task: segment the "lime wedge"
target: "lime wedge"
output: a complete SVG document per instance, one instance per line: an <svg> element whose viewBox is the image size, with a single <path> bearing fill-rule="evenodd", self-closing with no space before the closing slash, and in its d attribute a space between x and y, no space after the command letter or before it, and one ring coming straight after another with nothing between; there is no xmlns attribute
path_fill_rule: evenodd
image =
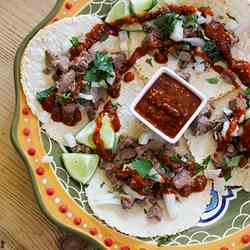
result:
<svg viewBox="0 0 250 250"><path fill-rule="evenodd" d="M93 149L97 148L96 147L93 141L93 135L96 125L95 121L93 121L89 123L76 135L76 141L81 144L84 144L88 146Z"/></svg>
<svg viewBox="0 0 250 250"><path fill-rule="evenodd" d="M62 155L62 157L63 161L66 168L71 177L75 179L75 180L84 184L85 184L90 180L94 173L98 165L99 160L99 156L94 154L90 154L72 153L66 153Z"/></svg>
<svg viewBox="0 0 250 250"><path fill-rule="evenodd" d="M104 144L104 148L107 149L112 149L114 145L116 136L111 123L109 117L105 115L103 118L102 122L102 126L100 130L100 135L102 140ZM78 143L87 145L88 146L93 149L97 148L93 141L93 134L96 127L96 125L95 121L93 121L89 123L76 135L76 139Z"/></svg>
<svg viewBox="0 0 250 250"><path fill-rule="evenodd" d="M157 1L151 0L131 0L133 12L136 14L142 14L147 11L154 7L154 3L157 3Z"/></svg>
<svg viewBox="0 0 250 250"><path fill-rule="evenodd" d="M126 16L130 15L129 4L129 0L119 0L112 8L107 16L105 21L109 23L122 18L125 16Z"/></svg>
<svg viewBox="0 0 250 250"><path fill-rule="evenodd" d="M110 120L108 116L104 116L103 119L102 123L102 127L100 131L100 135L102 140L104 144L104 148L107 149L112 149L114 145L116 138L116 136L113 128L111 122L110 124Z"/></svg>

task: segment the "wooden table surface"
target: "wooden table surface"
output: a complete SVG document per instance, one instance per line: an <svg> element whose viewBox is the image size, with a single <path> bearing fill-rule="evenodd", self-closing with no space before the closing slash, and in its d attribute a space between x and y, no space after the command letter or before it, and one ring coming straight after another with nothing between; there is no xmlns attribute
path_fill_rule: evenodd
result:
<svg viewBox="0 0 250 250"><path fill-rule="evenodd" d="M23 162L15 151L10 141L9 134L15 103L15 99L13 73L13 63L16 50L23 39L41 19L47 15L55 3L55 0L0 0L0 102L1 100L0 109L0 249L9 250L55 250L60 249L58 239L64 234L43 215L37 204L32 190L31 181Z"/></svg>

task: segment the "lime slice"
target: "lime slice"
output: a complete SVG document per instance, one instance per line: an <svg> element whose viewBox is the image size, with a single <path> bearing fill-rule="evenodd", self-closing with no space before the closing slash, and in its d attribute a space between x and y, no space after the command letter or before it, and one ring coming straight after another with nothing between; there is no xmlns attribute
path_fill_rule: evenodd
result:
<svg viewBox="0 0 250 250"><path fill-rule="evenodd" d="M76 141L81 144L84 144L88 146L93 149L97 148L96 147L93 141L93 135L96 125L95 121L93 121L89 123L76 135Z"/></svg>
<svg viewBox="0 0 250 250"><path fill-rule="evenodd" d="M119 19L124 18L122 17L130 15L129 4L129 0L119 0L112 8L107 16L105 21L108 22L112 22Z"/></svg>
<svg viewBox="0 0 250 250"><path fill-rule="evenodd" d="M157 1L151 0L131 0L133 12L136 14L142 14L147 11L153 8L154 6L155 1L157 4Z"/></svg>
<svg viewBox="0 0 250 250"><path fill-rule="evenodd" d="M121 30L131 32L143 32L143 28L141 24L134 24L130 25L123 25L121 29Z"/></svg>
<svg viewBox="0 0 250 250"><path fill-rule="evenodd" d="M102 122L102 126L100 130L100 135L102 140L104 144L104 148L107 149L112 149L115 142L115 140L116 136L109 118L108 116L104 116ZM76 135L76 139L78 143L87 145L88 146L93 149L97 148L93 141L93 134L96 127L96 125L95 121L93 121L89 123Z"/></svg>
<svg viewBox="0 0 250 250"><path fill-rule="evenodd" d="M90 154L72 153L66 153L62 155L62 157L63 161L66 168L71 177L75 179L75 180L84 184L85 184L90 180L94 173L98 165L99 160L99 156L94 154Z"/></svg>
<svg viewBox="0 0 250 250"><path fill-rule="evenodd" d="M104 148L107 149L112 149L114 145L116 139L116 135L113 128L111 122L110 124L110 120L108 116L104 116L103 119L102 123L102 127L100 131L100 135L102 140L104 144Z"/></svg>

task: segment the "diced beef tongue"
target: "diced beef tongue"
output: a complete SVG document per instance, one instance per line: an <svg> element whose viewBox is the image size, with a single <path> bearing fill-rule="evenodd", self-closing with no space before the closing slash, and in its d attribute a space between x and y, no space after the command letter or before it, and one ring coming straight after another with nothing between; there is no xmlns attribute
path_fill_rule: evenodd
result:
<svg viewBox="0 0 250 250"><path fill-rule="evenodd" d="M178 65L180 69L184 69L187 68L188 64L192 61L192 54L186 51L181 51L178 58Z"/></svg>
<svg viewBox="0 0 250 250"><path fill-rule="evenodd" d="M162 208L156 203L157 204L155 204L151 207L150 208L147 212L146 210L146 215L148 219L155 219L159 221L161 221L163 214Z"/></svg>
<svg viewBox="0 0 250 250"><path fill-rule="evenodd" d="M147 47L151 49L155 49L163 47L163 43L160 38L160 33L158 31L154 30L150 32L149 32L146 37L144 42Z"/></svg>
<svg viewBox="0 0 250 250"><path fill-rule="evenodd" d="M63 93L64 91L68 89L68 88L75 80L76 75L74 70L71 70L69 71L61 76L61 77L57 84L58 91L59 93Z"/></svg>
<svg viewBox="0 0 250 250"><path fill-rule="evenodd" d="M211 158L213 163L216 168L220 168L224 166L225 162L224 157L224 152L218 151L219 152L215 152L212 156Z"/></svg>
<svg viewBox="0 0 250 250"><path fill-rule="evenodd" d="M187 185L191 185L192 181L192 179L188 171L184 170L182 171L173 178L173 183L177 189L181 189L185 186Z"/></svg>
<svg viewBox="0 0 250 250"><path fill-rule="evenodd" d="M125 53L121 52L117 52L117 53L112 54L113 63L115 68L116 73L117 71L120 72L123 68L126 62L127 58Z"/></svg>
<svg viewBox="0 0 250 250"><path fill-rule="evenodd" d="M68 71L70 62L69 63L69 59L65 56L60 56L56 54L52 51L50 50L46 50L45 53L46 66L45 73L51 73L53 70L60 73L64 73Z"/></svg>
<svg viewBox="0 0 250 250"><path fill-rule="evenodd" d="M135 202L135 198L132 197L132 196L124 194L121 194L120 196L121 200L121 204L123 209L131 209L133 206Z"/></svg>
<svg viewBox="0 0 250 250"><path fill-rule="evenodd" d="M97 112L97 108L95 104L91 101L86 101L84 104L84 109L88 116L89 120L94 120L96 117Z"/></svg>
<svg viewBox="0 0 250 250"><path fill-rule="evenodd" d="M93 87L91 90L91 94L93 97L93 101L97 107L106 101L108 97L108 94L107 89L106 89L102 87Z"/></svg>
<svg viewBox="0 0 250 250"><path fill-rule="evenodd" d="M210 106L207 106L200 114L195 120L192 124L191 127L192 134L195 136L197 136L205 134L213 128L214 124L208 119L211 117L212 109Z"/></svg>
<svg viewBox="0 0 250 250"><path fill-rule="evenodd" d="M239 109L244 110L248 107L247 106L246 100L240 97L237 97L235 98L229 102L229 108L233 111L235 111Z"/></svg>
<svg viewBox="0 0 250 250"><path fill-rule="evenodd" d="M92 55L86 51L83 51L78 57L74 58L74 59L70 64L70 68L78 72L85 72L88 67L89 63L94 59Z"/></svg>
<svg viewBox="0 0 250 250"><path fill-rule="evenodd" d="M118 148L118 151L120 151L128 147L133 147L135 144L136 146L136 144L135 140L129 137L123 137L121 136L119 140L118 146L117 150Z"/></svg>
<svg viewBox="0 0 250 250"><path fill-rule="evenodd" d="M118 153L118 159L121 160L129 160L134 158L138 155L137 154L134 148L126 148L124 149L119 152Z"/></svg>
<svg viewBox="0 0 250 250"><path fill-rule="evenodd" d="M70 104L63 105L62 108L62 117L63 123L69 126L71 126L80 121L81 119L81 113L77 105L78 104L72 103L68 103Z"/></svg>

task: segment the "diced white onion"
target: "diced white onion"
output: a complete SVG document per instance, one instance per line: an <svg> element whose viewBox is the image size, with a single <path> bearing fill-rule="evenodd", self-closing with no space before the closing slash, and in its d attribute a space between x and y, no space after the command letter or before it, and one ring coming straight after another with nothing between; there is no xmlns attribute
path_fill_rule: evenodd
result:
<svg viewBox="0 0 250 250"><path fill-rule="evenodd" d="M175 194L166 194L168 195L163 195L164 200L166 208L170 218L172 219L176 219L178 216L178 205L176 199Z"/></svg>
<svg viewBox="0 0 250 250"><path fill-rule="evenodd" d="M207 16L206 19L206 24L209 24L213 19L213 17L211 16Z"/></svg>
<svg viewBox="0 0 250 250"><path fill-rule="evenodd" d="M218 193L222 194L224 192L226 183L224 178L222 177L217 177L219 178L215 178L214 181L214 188Z"/></svg>
<svg viewBox="0 0 250 250"><path fill-rule="evenodd" d="M230 109L225 107L223 110L224 113L228 116L232 115L233 113L234 112Z"/></svg>
<svg viewBox="0 0 250 250"><path fill-rule="evenodd" d="M107 81L109 85L112 85L115 79L115 76L107 78Z"/></svg>
<svg viewBox="0 0 250 250"><path fill-rule="evenodd" d="M144 196L143 196L138 193L130 188L129 186L125 185L124 184L123 189L128 195L129 195L136 199L142 200L146 197Z"/></svg>
<svg viewBox="0 0 250 250"><path fill-rule="evenodd" d="M39 113L39 118L41 122L46 124L47 123L49 122L50 118L50 116L48 112L44 111L43 111Z"/></svg>
<svg viewBox="0 0 250 250"><path fill-rule="evenodd" d="M93 96L89 94L85 94L81 93L79 95L80 98L91 101L92 99L93 101Z"/></svg>
<svg viewBox="0 0 250 250"><path fill-rule="evenodd" d="M250 109L247 109L245 116L246 121L248 119L250 119Z"/></svg>
<svg viewBox="0 0 250 250"><path fill-rule="evenodd" d="M204 40L201 38L195 37L191 37L189 38L185 38L181 41L184 41L191 44L192 46L197 47L203 47L205 44Z"/></svg>
<svg viewBox="0 0 250 250"><path fill-rule="evenodd" d="M45 155L44 155L41 160L42 163L52 163L54 160L53 156Z"/></svg>
<svg viewBox="0 0 250 250"><path fill-rule="evenodd" d="M204 171L205 175L206 176L210 179L214 180L214 179L218 178L219 174L220 176L221 170L222 169L212 169L210 170L206 170Z"/></svg>
<svg viewBox="0 0 250 250"><path fill-rule="evenodd" d="M156 181L156 182L163 183L164 183L164 180L162 176L161 176L153 167L149 173L150 178Z"/></svg>
<svg viewBox="0 0 250 250"><path fill-rule="evenodd" d="M170 36L171 39L178 42L183 40L184 33L183 26L183 21L178 21L175 26L174 30Z"/></svg>
<svg viewBox="0 0 250 250"><path fill-rule="evenodd" d="M65 145L71 148L75 147L77 145L75 137L72 133L68 133L64 135L64 137Z"/></svg>
<svg viewBox="0 0 250 250"><path fill-rule="evenodd" d="M201 63L197 62L195 63L194 64L194 70L198 73L203 73L204 72L206 68L204 63Z"/></svg>
<svg viewBox="0 0 250 250"><path fill-rule="evenodd" d="M207 24L211 22L212 20L212 16L210 16L204 17L200 11L198 11L194 14L198 17L197 23L201 25L201 24L205 24L205 23Z"/></svg>
<svg viewBox="0 0 250 250"><path fill-rule="evenodd" d="M225 138L228 130L230 126L230 122L229 121L225 121L223 125L223 127L222 132L221 132L223 137Z"/></svg>
<svg viewBox="0 0 250 250"><path fill-rule="evenodd" d="M141 134L138 140L139 144L144 145L148 144L149 141L153 139L157 140L161 140L161 138L153 132L149 131L151 132L145 132Z"/></svg>
<svg viewBox="0 0 250 250"><path fill-rule="evenodd" d="M121 51L125 52L126 54L128 51L128 39L129 41L128 37L128 33L125 31L121 31L120 33L119 31L120 46Z"/></svg>
<svg viewBox="0 0 250 250"><path fill-rule="evenodd" d="M239 23L232 19L231 19L225 24L225 28L229 31L234 31L239 27Z"/></svg>

